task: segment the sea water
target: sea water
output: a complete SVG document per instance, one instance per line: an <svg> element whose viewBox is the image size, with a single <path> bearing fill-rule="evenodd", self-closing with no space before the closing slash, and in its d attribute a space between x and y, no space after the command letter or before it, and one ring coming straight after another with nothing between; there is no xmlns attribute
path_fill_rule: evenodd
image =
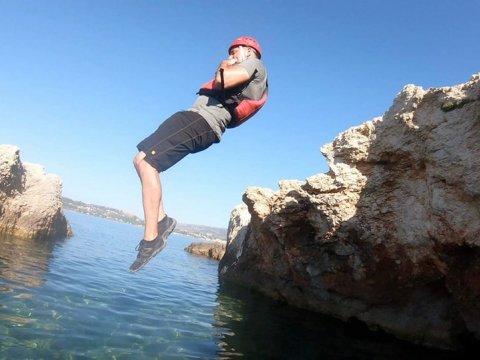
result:
<svg viewBox="0 0 480 360"><path fill-rule="evenodd" d="M183 249L196 239L172 234L166 249L136 274L127 270L136 257L135 247L142 236L142 228L72 212L66 212L75 234L72 238L54 241L23 240L2 236L0 243L0 359L295 359L397 359L433 356L437 359L453 358L460 354L417 347L378 332L372 333L359 323L344 323L331 318L296 309L268 299L248 290L230 285L218 285L218 261L189 254Z"/></svg>

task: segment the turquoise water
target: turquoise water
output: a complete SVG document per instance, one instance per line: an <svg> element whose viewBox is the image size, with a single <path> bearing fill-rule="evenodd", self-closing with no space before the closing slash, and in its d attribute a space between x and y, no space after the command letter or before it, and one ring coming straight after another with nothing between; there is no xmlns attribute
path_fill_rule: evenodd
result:
<svg viewBox="0 0 480 360"><path fill-rule="evenodd" d="M143 232L141 228L67 211L67 215L75 234L73 238L54 242L30 241L8 238L1 238L0 264L0 359L267 359L367 359L418 358L428 356L444 359L453 358L459 354L415 347L382 334L369 332L361 324L347 323L292 308L280 303L271 301L245 289L218 285L217 270L218 262L189 254L182 250L195 239L173 234L166 249L138 273L130 273L127 269L136 256L134 249Z"/></svg>

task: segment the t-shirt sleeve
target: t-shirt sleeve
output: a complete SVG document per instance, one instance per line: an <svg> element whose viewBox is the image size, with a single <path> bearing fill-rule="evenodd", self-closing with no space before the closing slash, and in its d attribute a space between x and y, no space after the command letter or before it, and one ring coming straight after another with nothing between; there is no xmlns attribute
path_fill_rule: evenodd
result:
<svg viewBox="0 0 480 360"><path fill-rule="evenodd" d="M246 87L241 89L243 95L248 98L258 100L264 95L266 90L268 86L266 69L263 64L259 59L252 58L244 61L239 64L241 66L245 68L249 75L251 79Z"/></svg>
<svg viewBox="0 0 480 360"><path fill-rule="evenodd" d="M252 59L247 59L242 62L239 64L237 65L241 66L246 69L246 70L251 78L256 71L258 71L260 66L262 66L261 61L258 59L250 58Z"/></svg>

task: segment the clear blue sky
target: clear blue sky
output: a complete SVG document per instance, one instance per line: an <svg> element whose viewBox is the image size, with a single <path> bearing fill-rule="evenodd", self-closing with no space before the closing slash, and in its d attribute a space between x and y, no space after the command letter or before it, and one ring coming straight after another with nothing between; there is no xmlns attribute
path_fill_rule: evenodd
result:
<svg viewBox="0 0 480 360"><path fill-rule="evenodd" d="M247 34L258 38L264 52L263 59L269 72L270 100L257 116L239 128L227 131L222 142L199 154L191 155L162 175L166 211L180 222L227 227L231 209L241 202L242 193L251 185L277 189L278 180L304 178L329 170L318 149L324 144L332 141L338 133L384 113L405 84L412 83L426 88L454 85L468 81L472 74L480 71L480 0L344 0L288 1L245 0L238 2L219 1L99 0L0 0L0 143L19 145L23 161L43 164L47 172L59 175L63 181L65 196L78 200L114 207L142 216L140 185L132 165L137 143L152 132L168 116L192 105L198 87L212 76L219 62L225 57L229 43L238 36Z"/></svg>

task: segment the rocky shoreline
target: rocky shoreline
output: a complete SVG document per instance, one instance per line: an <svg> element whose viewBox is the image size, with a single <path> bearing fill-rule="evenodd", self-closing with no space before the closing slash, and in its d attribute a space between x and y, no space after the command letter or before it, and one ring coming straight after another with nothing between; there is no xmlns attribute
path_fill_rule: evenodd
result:
<svg viewBox="0 0 480 360"><path fill-rule="evenodd" d="M415 343L446 349L462 348L464 338L480 340L480 165L480 74L475 74L469 82L452 87L425 89L412 85L405 86L384 115L341 133L333 142L321 147L330 167L329 173L313 175L305 180L280 181L279 190L250 187L243 196L244 204L232 211L226 252L218 267L221 282L230 282L256 289L270 297L284 301L294 306L327 314L344 320L357 319L374 328Z"/></svg>

